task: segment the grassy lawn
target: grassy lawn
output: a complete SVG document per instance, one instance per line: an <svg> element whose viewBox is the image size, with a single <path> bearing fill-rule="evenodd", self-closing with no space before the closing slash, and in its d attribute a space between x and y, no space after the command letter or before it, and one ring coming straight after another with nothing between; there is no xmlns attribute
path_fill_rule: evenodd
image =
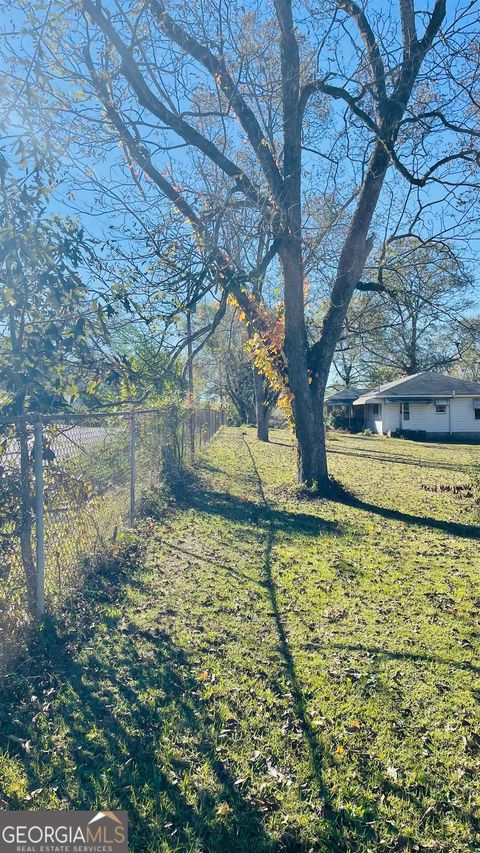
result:
<svg viewBox="0 0 480 853"><path fill-rule="evenodd" d="M474 508L470 498L432 488L468 483L468 466L479 463L479 447L431 445L374 437L336 436L329 441L331 471L355 496L348 502L299 498L293 483L294 453L289 432L274 431L271 445L257 444L252 429L220 432L203 457L194 476L178 493L178 507L162 522L146 523L139 534L147 546L141 551L132 536L74 619L83 629L65 627L49 640L46 656L31 663L28 673L14 676L0 715L0 807L5 808L127 808L134 853L261 853L265 851L480 851L480 804L478 782L480 763L480 555Z"/></svg>

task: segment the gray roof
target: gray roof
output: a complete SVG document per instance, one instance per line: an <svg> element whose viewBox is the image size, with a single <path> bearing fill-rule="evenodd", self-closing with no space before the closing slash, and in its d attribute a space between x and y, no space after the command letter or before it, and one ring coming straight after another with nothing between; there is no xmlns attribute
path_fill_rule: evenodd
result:
<svg viewBox="0 0 480 853"><path fill-rule="evenodd" d="M325 400L326 404L338 405L351 403L367 391L365 388L346 387L328 396Z"/></svg>
<svg viewBox="0 0 480 853"><path fill-rule="evenodd" d="M371 398L396 398L400 399L417 398L446 398L456 396L480 396L480 382L474 382L429 371L407 376L381 386L364 394L357 402L357 405Z"/></svg>

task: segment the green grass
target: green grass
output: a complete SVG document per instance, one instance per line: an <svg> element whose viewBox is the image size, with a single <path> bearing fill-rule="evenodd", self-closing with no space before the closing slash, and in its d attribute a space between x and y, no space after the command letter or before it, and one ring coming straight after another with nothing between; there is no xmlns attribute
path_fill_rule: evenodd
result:
<svg viewBox="0 0 480 853"><path fill-rule="evenodd" d="M480 802L477 795L480 760L480 588L479 531L473 499L430 489L467 483L471 466L479 463L478 447L426 444L361 436L336 436L329 441L331 471L353 496L346 500L320 500L299 496L293 483L294 453L289 433L276 431L269 446L256 443L253 430L224 430L214 439L189 482L177 486L177 508L163 521L147 523L122 546L92 587L90 600L80 603L71 625L46 636L42 655L10 679L12 686L1 712L0 794L3 808L125 808L129 811L133 853L253 853L295 851L480 850Z"/></svg>

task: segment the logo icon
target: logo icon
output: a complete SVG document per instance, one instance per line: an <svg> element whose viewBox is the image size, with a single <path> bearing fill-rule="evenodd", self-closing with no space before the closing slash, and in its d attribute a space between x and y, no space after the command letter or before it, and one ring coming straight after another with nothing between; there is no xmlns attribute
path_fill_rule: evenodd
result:
<svg viewBox="0 0 480 853"><path fill-rule="evenodd" d="M104 812L100 811L89 821L89 825L90 825L106 817L115 822L122 825L122 821L118 818L115 812L108 811Z"/></svg>

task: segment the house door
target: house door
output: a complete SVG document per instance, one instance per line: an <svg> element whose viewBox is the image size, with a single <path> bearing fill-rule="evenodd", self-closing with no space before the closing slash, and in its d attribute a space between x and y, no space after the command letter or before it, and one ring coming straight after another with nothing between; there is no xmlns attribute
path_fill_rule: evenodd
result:
<svg viewBox="0 0 480 853"><path fill-rule="evenodd" d="M400 403L400 430L407 429L409 428L410 414L410 405L407 401L403 403Z"/></svg>

